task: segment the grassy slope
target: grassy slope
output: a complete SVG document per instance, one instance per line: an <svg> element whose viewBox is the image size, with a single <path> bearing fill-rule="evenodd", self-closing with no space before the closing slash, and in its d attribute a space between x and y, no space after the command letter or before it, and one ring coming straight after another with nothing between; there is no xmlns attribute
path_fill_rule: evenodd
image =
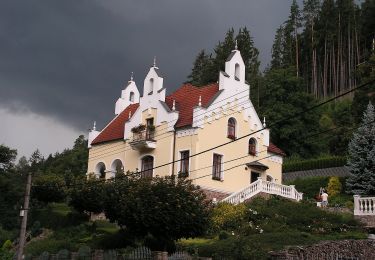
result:
<svg viewBox="0 0 375 260"><path fill-rule="evenodd" d="M110 242L116 238L122 237L119 233L119 228L115 225L106 221L97 221L93 223L88 222L86 218L72 211L70 207L63 203L52 203L48 207L34 213L33 218L39 221L42 227L52 230L52 235L51 235L44 239L32 241L26 245L26 253L31 254L35 256L40 254L44 251L55 253L62 249L67 249L75 252L81 245L87 245L93 248L109 248L117 245Z"/></svg>
<svg viewBox="0 0 375 260"><path fill-rule="evenodd" d="M213 238L201 239L191 239L179 241L179 247L183 248L193 253L198 251L200 256L209 256L236 257L240 259L259 259L266 258L267 252L281 249L286 246L312 244L323 240L354 239L359 239L366 238L367 234L363 232L359 225L350 214L333 214L322 210L318 208L311 203L306 202L302 203L297 203L277 198L274 198L269 200L257 199L247 205L249 212L240 224L238 230L226 230L228 237L220 240L217 234Z"/></svg>

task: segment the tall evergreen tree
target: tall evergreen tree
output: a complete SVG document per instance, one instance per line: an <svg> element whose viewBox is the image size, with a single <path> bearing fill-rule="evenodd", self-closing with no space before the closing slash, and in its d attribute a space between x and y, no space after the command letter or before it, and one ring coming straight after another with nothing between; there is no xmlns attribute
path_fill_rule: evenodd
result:
<svg viewBox="0 0 375 260"><path fill-rule="evenodd" d="M367 109L364 114L362 122L356 132L354 133L353 138L349 144L349 152L348 165L350 169L350 175L346 183L348 191L351 193L362 195L375 195L375 114L374 107L370 102L367 107Z"/></svg>
<svg viewBox="0 0 375 260"><path fill-rule="evenodd" d="M290 11L289 19L285 23L284 29L284 33L283 62L284 64L294 66L296 72L296 76L299 77L299 48L298 31L301 25L301 16L298 4L297 4L296 0L293 0Z"/></svg>
<svg viewBox="0 0 375 260"><path fill-rule="evenodd" d="M249 82L255 86L257 85L259 74L259 69L260 63L258 58L259 52L255 46L249 30L245 27L240 29L236 36L233 28L227 31L224 41L217 44L213 54L208 54L204 51L201 51L197 56L191 73L188 77L188 82L190 82L194 85L201 86L218 81L219 71L226 69L225 68L225 64L226 60L230 54L235 48L235 42L237 39L238 48L241 52L246 68L247 73L245 77Z"/></svg>
<svg viewBox="0 0 375 260"><path fill-rule="evenodd" d="M200 86L204 85L214 78L215 77L217 77L217 75L214 76L212 72L212 60L210 56L211 55L206 54L205 50L201 50L197 56L194 62L193 68L191 73L188 77L188 82L196 86Z"/></svg>
<svg viewBox="0 0 375 260"><path fill-rule="evenodd" d="M261 105L260 115L264 115L270 124L280 121L309 108L317 103L312 96L303 91L303 79L297 78L293 66L279 69L272 69L265 73L264 86L265 96L261 101ZM298 137L306 134L306 125L309 129L309 132L314 133L319 131L319 113L315 110L304 114L299 117L291 119L281 125L278 125L270 129L271 140L283 149L289 155L297 155L306 158L316 155L321 151L319 148L321 144L308 141Z"/></svg>
<svg viewBox="0 0 375 260"><path fill-rule="evenodd" d="M271 69L273 69L282 68L283 64L283 50L284 42L283 44L284 39L283 37L284 35L283 28L281 25L277 30L275 35L274 42L273 44L271 53L272 53L271 65Z"/></svg>

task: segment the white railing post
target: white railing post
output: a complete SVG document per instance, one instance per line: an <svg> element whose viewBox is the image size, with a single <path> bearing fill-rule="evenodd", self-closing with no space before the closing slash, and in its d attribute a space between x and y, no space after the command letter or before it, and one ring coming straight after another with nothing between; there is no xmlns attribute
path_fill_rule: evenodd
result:
<svg viewBox="0 0 375 260"><path fill-rule="evenodd" d="M258 186L259 184L259 188L258 188L261 192L263 189L263 184L262 186L263 182L262 184L262 178L260 177L258 177L257 180L259 182Z"/></svg>
<svg viewBox="0 0 375 260"><path fill-rule="evenodd" d="M290 185L291 189L291 195L290 193L291 198L296 199L298 202L298 199L296 197L296 192L295 185Z"/></svg>
<svg viewBox="0 0 375 260"><path fill-rule="evenodd" d="M258 177L257 181L254 182L242 190L233 193L227 197L222 200L224 202L228 202L233 204L237 204L247 200L254 196L260 192L264 192L269 194L273 194L291 199L298 201L302 200L303 194L298 192L294 185L286 186L288 185L279 184L272 182L267 181L263 181L261 177Z"/></svg>
<svg viewBox="0 0 375 260"><path fill-rule="evenodd" d="M359 198L360 200L360 195L353 195L354 201L354 215L360 215L361 213L360 209L360 205Z"/></svg>

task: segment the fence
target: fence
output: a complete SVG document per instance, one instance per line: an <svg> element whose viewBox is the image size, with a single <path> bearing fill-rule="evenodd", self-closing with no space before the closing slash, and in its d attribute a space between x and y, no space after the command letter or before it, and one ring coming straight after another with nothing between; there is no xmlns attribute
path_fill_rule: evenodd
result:
<svg viewBox="0 0 375 260"><path fill-rule="evenodd" d="M51 254L47 252L43 252L40 256L35 257L31 256L26 256L24 260L192 260L193 258L189 253L182 251L178 251L170 255L166 252L158 251L152 251L148 248L143 246L126 253L121 253L115 250L109 250L105 251L101 250L95 250L92 252L89 247L84 246L77 252L69 252L68 250L64 249L55 254ZM193 259L202 259L208 260L212 258L202 258L198 257Z"/></svg>

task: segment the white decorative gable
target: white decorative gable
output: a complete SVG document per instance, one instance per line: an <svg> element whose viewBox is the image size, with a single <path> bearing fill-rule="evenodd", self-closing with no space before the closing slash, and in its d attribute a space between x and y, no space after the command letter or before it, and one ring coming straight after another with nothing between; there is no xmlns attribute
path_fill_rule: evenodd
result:
<svg viewBox="0 0 375 260"><path fill-rule="evenodd" d="M246 82L245 81L245 65L239 50L233 50L230 55L227 59L225 65L225 73L230 76L228 77L234 79L242 83Z"/></svg>
<svg viewBox="0 0 375 260"><path fill-rule="evenodd" d="M121 97L117 100L115 107L115 115L119 114L127 107L131 104L138 103L140 98L140 95L137 87L132 78L128 83L128 84L123 91L122 89Z"/></svg>
<svg viewBox="0 0 375 260"><path fill-rule="evenodd" d="M155 125L156 126L160 125L167 122L168 123L166 131L173 131L175 123L178 119L178 111L171 110L165 103L166 92L166 88L163 87L163 78L161 77L159 69L154 65L149 71L144 80L143 94L140 98L139 103L139 107L135 113L126 124L124 134L124 139L127 139L131 137L131 129L136 126L142 123L142 114L144 111L148 111L148 114L151 114L152 109L156 109L157 113Z"/></svg>
<svg viewBox="0 0 375 260"><path fill-rule="evenodd" d="M157 96L158 100L165 102L165 97L166 91L165 93L165 88L163 88L163 79L160 75L159 69L157 67L153 66L154 67L151 67L144 81L143 93L142 97L144 98L142 99L150 99L148 98L155 99Z"/></svg>

